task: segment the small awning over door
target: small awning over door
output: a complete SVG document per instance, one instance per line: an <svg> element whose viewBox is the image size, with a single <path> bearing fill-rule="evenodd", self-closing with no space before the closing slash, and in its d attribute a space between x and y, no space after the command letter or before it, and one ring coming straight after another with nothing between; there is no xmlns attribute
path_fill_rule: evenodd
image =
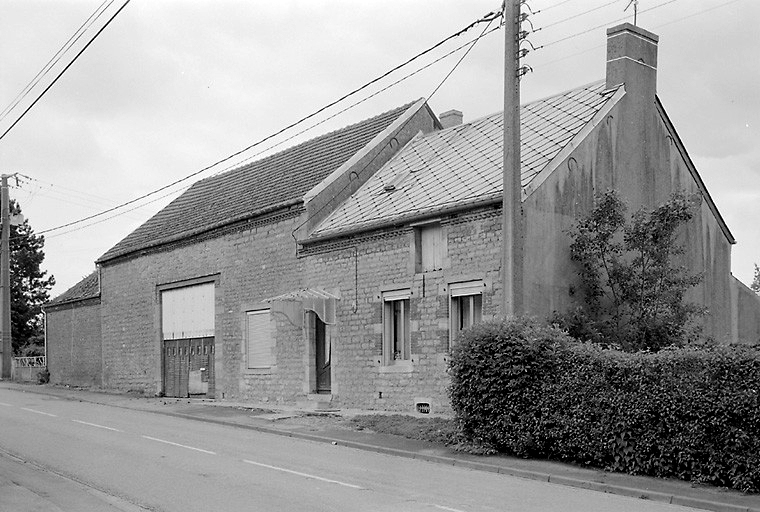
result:
<svg viewBox="0 0 760 512"><path fill-rule="evenodd" d="M281 312L287 316L294 325L302 326L303 318L302 311L313 311L325 324L332 325L336 324L336 301L341 298L334 294L318 289L307 288L290 292L274 297L266 299L263 302L272 304L272 310Z"/></svg>

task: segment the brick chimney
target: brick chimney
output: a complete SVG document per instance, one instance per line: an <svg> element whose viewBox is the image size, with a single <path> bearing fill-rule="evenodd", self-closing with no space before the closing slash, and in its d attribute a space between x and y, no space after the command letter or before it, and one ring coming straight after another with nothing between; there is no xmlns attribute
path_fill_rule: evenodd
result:
<svg viewBox="0 0 760 512"><path fill-rule="evenodd" d="M461 125L463 121L463 113L458 110L450 110L439 115L439 119L444 129L459 125Z"/></svg>
<svg viewBox="0 0 760 512"><path fill-rule="evenodd" d="M630 23L624 23L607 30L606 84L608 89L623 85L625 93L614 121L618 149L611 173L603 184L603 188L616 188L628 202L629 210L634 211L641 206L652 207L657 203L657 169L656 140L659 124L656 103L656 88L658 36Z"/></svg>

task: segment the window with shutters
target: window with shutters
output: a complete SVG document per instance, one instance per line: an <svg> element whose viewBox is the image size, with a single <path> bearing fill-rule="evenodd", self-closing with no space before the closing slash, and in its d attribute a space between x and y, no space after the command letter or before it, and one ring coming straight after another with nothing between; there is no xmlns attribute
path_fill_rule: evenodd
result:
<svg viewBox="0 0 760 512"><path fill-rule="evenodd" d="M440 224L431 224L415 227L415 271L418 273L432 271L442 269L446 250L443 238L443 233Z"/></svg>
<svg viewBox="0 0 760 512"><path fill-rule="evenodd" d="M411 360L410 339L410 289L383 292L383 357L385 365L392 365L402 361L407 361Z"/></svg>
<svg viewBox="0 0 760 512"><path fill-rule="evenodd" d="M274 339L270 319L270 310L247 311L246 315L246 353L247 369L253 369L270 368L276 364Z"/></svg>
<svg viewBox="0 0 760 512"><path fill-rule="evenodd" d="M484 285L481 280L456 283L449 284L450 301L450 318L451 322L450 331L450 346L452 346L462 330L474 324L482 321L482 296Z"/></svg>

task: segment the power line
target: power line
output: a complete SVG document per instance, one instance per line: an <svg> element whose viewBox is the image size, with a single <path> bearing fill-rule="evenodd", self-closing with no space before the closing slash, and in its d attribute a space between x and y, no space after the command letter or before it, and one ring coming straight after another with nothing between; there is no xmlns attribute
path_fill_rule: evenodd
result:
<svg viewBox="0 0 760 512"><path fill-rule="evenodd" d="M730 0L720 4L688 15L653 26L652 28L657 28L679 22L720 8L730 4L737 2L741 0ZM541 63L541 66L544 67L581 55L606 46L605 44L600 44L583 50Z"/></svg>
<svg viewBox="0 0 760 512"><path fill-rule="evenodd" d="M485 36L500 29L500 27L495 27L464 44L457 47L440 57L419 68L358 101L321 120L277 143L231 166L225 168L213 174L216 176L233 168L248 162L265 153L295 138L340 115L373 98L391 88L416 75L461 50Z"/></svg>
<svg viewBox="0 0 760 512"><path fill-rule="evenodd" d="M601 9L608 6L618 2L621 0L613 0L604 4L573 15L559 20L548 24L541 27L532 31L534 33L538 32L544 29L564 23L571 20Z"/></svg>
<svg viewBox="0 0 760 512"><path fill-rule="evenodd" d="M0 136L0 140L5 137L10 130L14 128L16 125L36 104L81 55L86 50L114 19L126 6L131 0L126 0L124 3L109 19L85 45L64 68L60 71L56 77L37 97L5 131Z"/></svg>
<svg viewBox="0 0 760 512"><path fill-rule="evenodd" d="M609 21L605 23L571 35L555 40L540 46L537 46L536 49L542 49L567 40L580 36L598 29L607 27L611 24L629 19L629 15L624 17ZM639 11L639 15L675 2L676 0L670 0L641 11Z"/></svg>
<svg viewBox="0 0 760 512"><path fill-rule="evenodd" d="M363 103L393 87L441 61L466 47L473 45L480 39L501 28L495 27L489 30L487 26L485 31L476 38L454 49L377 91L322 120L245 159L221 170L214 174L215 176L241 165L297 137ZM187 190L189 185L180 189L171 191L152 200L124 211L90 223L59 233L48 235L48 238L53 238L81 230L121 216L175 194L180 194ZM37 181L42 181L19 173L24 178ZM40 231L39 234L47 233L57 228L52 228L48 230Z"/></svg>
<svg viewBox="0 0 760 512"><path fill-rule="evenodd" d="M103 218L82 226L79 226L69 230L47 236L46 238L53 238L81 230L107 221L139 209L173 195L183 193L190 188L190 184L180 189L172 191L154 198L149 201L113 215ZM48 231L42 231L37 234L42 234Z"/></svg>
<svg viewBox="0 0 760 512"><path fill-rule="evenodd" d="M428 103L453 73L472 49L482 37L493 31L488 30L495 17L489 23L478 37L464 45L469 47L463 56L457 61L453 67L444 77L441 81L425 99ZM349 179L341 189L332 195L331 199L322 203L322 205L301 223L291 231L291 235L294 240L296 239L295 234L301 227L305 225L331 203L334 198L342 194L352 183L352 179ZM375 159L381 154L381 151L377 151L370 161L359 170L354 172L357 176L374 163ZM410 122L413 117L412 115L399 127L398 132L402 131L406 125ZM493 30L497 30L501 27L497 27Z"/></svg>
<svg viewBox="0 0 760 512"><path fill-rule="evenodd" d="M492 12L471 23L464 28L446 38L397 66L328 104L252 144L190 174L152 191L121 204L92 215L39 232L44 233L58 230L96 218L137 202L175 186L201 174L252 149L319 114L374 84L398 70L453 39L460 36L479 24L485 22L491 22L500 16L500 12Z"/></svg>
<svg viewBox="0 0 760 512"><path fill-rule="evenodd" d="M543 8L534 12L533 14L538 14L547 11L564 4L569 2L573 0L563 0L556 3Z"/></svg>
<svg viewBox="0 0 760 512"><path fill-rule="evenodd" d="M0 114L0 122L8 116L12 110L20 103L63 56L84 34L115 0L105 0L74 33L33 78ZM107 1L108 5L104 7Z"/></svg>

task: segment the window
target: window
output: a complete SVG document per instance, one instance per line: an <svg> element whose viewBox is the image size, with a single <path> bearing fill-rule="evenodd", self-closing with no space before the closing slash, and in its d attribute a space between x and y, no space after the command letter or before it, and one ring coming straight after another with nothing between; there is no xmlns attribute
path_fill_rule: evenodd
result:
<svg viewBox="0 0 760 512"><path fill-rule="evenodd" d="M431 224L415 228L415 271L419 273L442 269L445 252L445 245L442 230L440 224Z"/></svg>
<svg viewBox="0 0 760 512"><path fill-rule="evenodd" d="M450 341L452 345L462 330L476 323L482 321L482 291L484 286L482 281L469 281L471 282L454 283L449 286L451 300L450 315L451 322L450 333Z"/></svg>
<svg viewBox="0 0 760 512"><path fill-rule="evenodd" d="M271 330L270 319L270 310L266 310L250 311L246 313L246 324L247 368L251 369L264 368L269 368L275 364L275 345Z"/></svg>
<svg viewBox="0 0 760 512"><path fill-rule="evenodd" d="M395 364L399 361L407 361L411 359L410 346L410 290L398 290L383 293L383 347L384 361L386 365Z"/></svg>

